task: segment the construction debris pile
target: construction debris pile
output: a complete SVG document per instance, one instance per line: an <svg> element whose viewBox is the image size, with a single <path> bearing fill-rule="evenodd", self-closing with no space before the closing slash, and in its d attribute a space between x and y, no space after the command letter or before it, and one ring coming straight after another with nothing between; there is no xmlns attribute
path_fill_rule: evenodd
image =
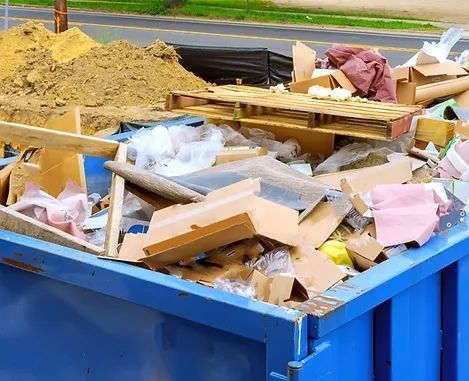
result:
<svg viewBox="0 0 469 381"><path fill-rule="evenodd" d="M453 34L452 30L443 36L439 49L423 48L408 66L392 69L378 52L334 46L327 53L328 62L316 60L315 52L299 42L294 47L294 82L269 89L233 85L211 87L179 68L174 50L159 42L143 50L124 42L94 48L67 62L57 63L50 51L40 50L30 53L20 71L3 80L7 91L23 91L58 105L69 102L96 105L111 103L129 104L139 97L142 103L156 101L161 94L169 94L166 109L175 113L205 116L207 123L196 126L178 125L143 128L121 143L82 136L78 108L48 122L45 129L0 122L0 140L20 145L21 155L0 171L0 227L98 255L104 260L120 261L279 306L296 307L350 278L355 277L408 250L421 245L465 221L469 197L468 74L461 64L436 55ZM108 158L103 167L113 174L109 194L96 194L93 190L94 180L88 183L82 154ZM95 93L85 92L90 83ZM401 103L404 89L407 102Z"/></svg>
<svg viewBox="0 0 469 381"><path fill-rule="evenodd" d="M28 23L0 32L0 106L0 112L8 116L13 114L11 121L27 123L35 117L29 115L29 109L36 107L51 110L62 108L68 110L76 106L84 106L88 108L103 108L102 114L110 113L109 107L115 108L114 114L128 120L150 118L144 108L162 106L166 96L173 90L179 89L192 90L204 88L207 83L186 70L180 65L174 48L158 40L146 48L141 48L125 41L114 42L106 45L101 45L76 28L57 35L48 30L41 24ZM93 131L111 127L115 123L115 119L109 118L95 128L84 128ZM125 106L131 108L127 113L123 112Z"/></svg>

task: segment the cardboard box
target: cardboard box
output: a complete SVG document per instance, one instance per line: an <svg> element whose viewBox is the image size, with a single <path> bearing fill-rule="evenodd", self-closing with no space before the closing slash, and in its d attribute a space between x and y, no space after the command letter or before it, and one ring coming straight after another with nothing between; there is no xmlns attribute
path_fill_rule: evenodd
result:
<svg viewBox="0 0 469 381"><path fill-rule="evenodd" d="M456 89L453 94L458 94L461 83L448 82L448 86L441 86L442 82L454 80L468 75L468 72L459 64L455 62L449 61L444 63L436 63L422 64L410 67L402 67L394 68L392 77L395 82L398 102L402 104L412 104L428 102L435 98L447 95L454 89ZM424 95L419 95L420 91L419 86L427 86L425 90L425 99L419 99ZM440 83L439 86L434 88L430 85Z"/></svg>
<svg viewBox="0 0 469 381"><path fill-rule="evenodd" d="M290 89L292 92L299 93L307 94L309 88L316 85L319 86L332 89L338 88L342 88L350 90L353 94L357 92L357 89L347 77L341 70L333 70L330 74L316 77L300 81L293 82L289 84Z"/></svg>
<svg viewBox="0 0 469 381"><path fill-rule="evenodd" d="M268 149L261 147L256 147L252 148L243 146L244 147L227 147L216 155L215 165L219 165L241 160L247 159L260 156L264 156L268 154Z"/></svg>
<svg viewBox="0 0 469 381"><path fill-rule="evenodd" d="M368 234L364 234L357 238L351 238L347 240L346 247L347 251L354 262L358 268L362 270L366 270L374 266L385 259L382 254L384 247L375 239Z"/></svg>
<svg viewBox="0 0 469 381"><path fill-rule="evenodd" d="M433 142L436 146L444 147L454 138L455 134L456 125L462 123L459 121L451 121L437 118L429 116L420 117L417 121L417 126L415 135L415 139L420 141L427 142Z"/></svg>
<svg viewBox="0 0 469 381"><path fill-rule="evenodd" d="M290 246L297 244L298 228L298 212L257 196L260 191L260 181L249 179L212 192L208 194L205 201L193 204L171 206L162 210L156 211L148 232L145 236L144 245L144 250L147 256L141 259L151 268L157 268L167 264L175 263L186 258L193 257L202 252L215 249L244 239L260 236Z"/></svg>

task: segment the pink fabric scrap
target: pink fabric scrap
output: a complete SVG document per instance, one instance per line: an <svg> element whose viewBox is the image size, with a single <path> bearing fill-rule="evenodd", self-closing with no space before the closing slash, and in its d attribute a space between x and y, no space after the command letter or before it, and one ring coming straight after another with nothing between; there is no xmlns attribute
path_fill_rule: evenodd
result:
<svg viewBox="0 0 469 381"><path fill-rule="evenodd" d="M363 93L386 103L397 103L397 97L392 78L392 71L385 57L373 51L361 48L338 45L334 45L325 52L329 60L330 64L334 67L343 71L348 78L354 85L358 89Z"/></svg>
<svg viewBox="0 0 469 381"><path fill-rule="evenodd" d="M415 242L420 246L429 240L433 231L438 228L439 218L439 213L445 213L449 207L436 194L432 189L428 189L422 184L403 184L393 185L380 185L374 188L370 193L372 204L372 209L376 227L377 241L386 247L393 246L405 243Z"/></svg>
<svg viewBox="0 0 469 381"><path fill-rule="evenodd" d="M24 214L41 222L82 239L86 239L85 235L79 226L84 222L87 212L87 195L83 192L79 186L69 180L63 192L58 195L57 199L42 191L40 187L28 181L26 184L25 191L20 201L8 208Z"/></svg>

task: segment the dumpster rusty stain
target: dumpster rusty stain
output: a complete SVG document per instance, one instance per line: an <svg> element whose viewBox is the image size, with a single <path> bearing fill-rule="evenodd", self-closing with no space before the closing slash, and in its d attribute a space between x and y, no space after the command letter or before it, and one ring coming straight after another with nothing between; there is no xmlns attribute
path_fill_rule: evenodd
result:
<svg viewBox="0 0 469 381"><path fill-rule="evenodd" d="M8 258L2 258L1 261L2 263L21 269L37 273L42 273L44 270L41 268L22 262L18 261Z"/></svg>
<svg viewBox="0 0 469 381"><path fill-rule="evenodd" d="M187 293L183 292L179 292L178 295L180 297L186 297L189 295Z"/></svg>
<svg viewBox="0 0 469 381"><path fill-rule="evenodd" d="M331 297L325 296L318 296L312 299L311 299L297 307L299 309L304 312L315 316L320 317L324 316L346 303L342 300L339 300Z"/></svg>

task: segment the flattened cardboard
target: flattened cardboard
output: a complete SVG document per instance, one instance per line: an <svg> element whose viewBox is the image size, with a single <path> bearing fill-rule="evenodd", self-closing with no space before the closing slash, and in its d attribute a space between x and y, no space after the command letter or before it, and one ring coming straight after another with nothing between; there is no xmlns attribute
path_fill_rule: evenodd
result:
<svg viewBox="0 0 469 381"><path fill-rule="evenodd" d="M412 82L397 82L396 93L399 105L400 104L413 105L417 102L415 100L416 98L416 84Z"/></svg>
<svg viewBox="0 0 469 381"><path fill-rule="evenodd" d="M311 247L299 245L292 249L291 256L297 279L308 292L311 298L311 292L323 293L324 292L345 278L345 274L325 255Z"/></svg>
<svg viewBox="0 0 469 381"><path fill-rule="evenodd" d="M155 212L148 232L145 237L144 248L147 257L141 259L151 268L177 262L186 258L193 257L202 252L215 249L244 239L261 236L289 246L297 244L298 224L298 212L275 203L261 198L255 195L260 189L260 181L249 179L209 193L205 201L194 204L177 205Z"/></svg>
<svg viewBox="0 0 469 381"><path fill-rule="evenodd" d="M346 246L347 251L353 260L357 265L360 269L365 270L377 264L380 260L380 256L384 248L380 243L370 236L365 234L357 238L351 238L347 241Z"/></svg>
<svg viewBox="0 0 469 381"><path fill-rule="evenodd" d="M420 65L416 65L410 69L410 81L416 83L417 86L453 79L459 76L464 76L468 74L461 65L455 62L450 61L443 63L436 63Z"/></svg>
<svg viewBox="0 0 469 381"><path fill-rule="evenodd" d="M395 81L408 81L409 79L409 67L397 67L392 69L392 79Z"/></svg>
<svg viewBox="0 0 469 381"><path fill-rule="evenodd" d="M376 185L385 184L402 184L412 179L412 161L408 158L402 158L401 160L397 160L383 165L361 169L347 175L343 178L341 187L345 185L353 194L365 194L372 190Z"/></svg>
<svg viewBox="0 0 469 381"><path fill-rule="evenodd" d="M268 300L269 303L278 305L283 306L285 302L291 298L292 291L295 280L295 278L291 276L287 275L283 275L279 274L272 277L270 284L270 290Z"/></svg>
<svg viewBox="0 0 469 381"><path fill-rule="evenodd" d="M246 159L260 156L264 156L268 154L268 150L266 148L260 147L251 148L247 147L228 147L216 155L215 165L219 165Z"/></svg>
<svg viewBox="0 0 469 381"><path fill-rule="evenodd" d="M301 42L297 41L295 45L294 44L292 48L294 75L295 81L302 81L311 78L315 67L316 56L316 52Z"/></svg>
<svg viewBox="0 0 469 381"><path fill-rule="evenodd" d="M329 75L324 75L301 81L293 82L289 84L289 87L292 92L299 93L307 94L310 87L315 86L319 86L332 89L339 88L339 87L350 90L353 93L357 92L357 89L346 76L341 70L333 70Z"/></svg>
<svg viewBox="0 0 469 381"><path fill-rule="evenodd" d="M299 225L299 241L301 245L318 248L323 244L340 224L346 215L339 215L336 205L332 203L320 202L313 210Z"/></svg>

